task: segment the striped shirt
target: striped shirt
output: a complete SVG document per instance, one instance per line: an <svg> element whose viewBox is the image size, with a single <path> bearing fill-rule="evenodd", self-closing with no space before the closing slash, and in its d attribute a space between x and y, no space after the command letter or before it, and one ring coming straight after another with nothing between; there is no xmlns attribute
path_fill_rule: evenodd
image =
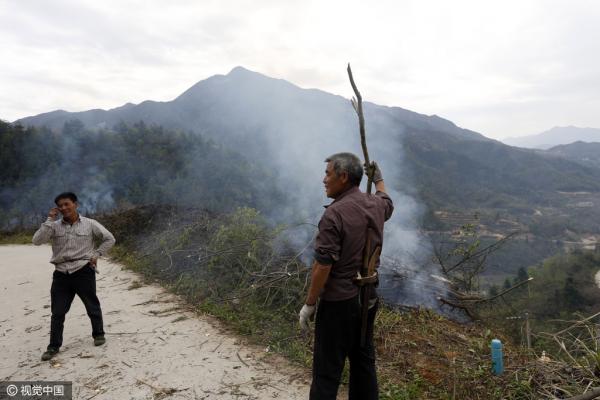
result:
<svg viewBox="0 0 600 400"><path fill-rule="evenodd" d="M105 227L95 220L81 216L79 216L78 220L71 225L62 219L55 221L49 217L35 233L32 240L33 244L38 245L51 242L52 246L52 257L50 261L58 271L69 274L78 270L84 266L93 258L97 258L106 254L109 249L115 244L115 238ZM94 246L94 238L100 238L101 242L97 249Z"/></svg>

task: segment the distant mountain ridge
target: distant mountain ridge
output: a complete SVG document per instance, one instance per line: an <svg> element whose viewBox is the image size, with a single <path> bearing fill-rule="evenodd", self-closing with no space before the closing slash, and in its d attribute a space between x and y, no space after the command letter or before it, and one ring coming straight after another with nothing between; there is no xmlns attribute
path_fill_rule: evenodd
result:
<svg viewBox="0 0 600 400"><path fill-rule="evenodd" d="M110 127L120 122L133 123L142 120L148 123L154 123L181 129L204 130L204 124L211 121L206 115L222 106L218 111L231 113L240 112L244 115L249 123L265 118L265 112L270 113L290 104L281 100L304 99L302 106L309 106L308 99L320 106L347 108L348 100L340 96L333 95L317 89L303 89L282 79L276 79L236 66L228 75L216 75L195 84L172 101L160 102L148 100L137 105L130 103L108 110L95 109L81 112L70 112L59 110L28 117L13 122L25 125L46 126L55 131L60 131L67 120L78 119L90 128L101 128ZM420 128L427 127L467 139L478 140L491 140L478 133L457 127L454 123L434 115L428 116L397 107L385 107L365 102L365 110L381 110L403 124ZM269 105L271 109L257 109L252 102L244 104L243 94L257 98ZM252 111L252 115L248 115L247 111Z"/></svg>
<svg viewBox="0 0 600 400"><path fill-rule="evenodd" d="M600 142L600 129L592 128L581 128L573 126L555 127L547 131L534 135L519 137L514 137L503 139L502 142L509 145L514 146L527 148L546 149L559 145L571 144L578 141L585 142Z"/></svg>
<svg viewBox="0 0 600 400"><path fill-rule="evenodd" d="M547 150L548 153L554 154L583 164L600 168L600 143L596 142L589 143L581 141L578 141L570 144L556 146Z"/></svg>

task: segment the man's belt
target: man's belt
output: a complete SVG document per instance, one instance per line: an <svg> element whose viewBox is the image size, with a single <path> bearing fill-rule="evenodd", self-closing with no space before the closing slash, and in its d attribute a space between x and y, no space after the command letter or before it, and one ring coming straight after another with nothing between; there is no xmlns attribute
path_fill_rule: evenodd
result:
<svg viewBox="0 0 600 400"><path fill-rule="evenodd" d="M378 279L378 275L376 269L377 262L379 258L381 250L381 247L376 247L374 252L370 253L371 240L370 231L371 230L367 230L368 237L363 256L363 268L357 272L357 276L353 280L354 283L359 286L363 286L369 284L373 284L377 283ZM361 271L364 275L366 271L366 276L361 275Z"/></svg>

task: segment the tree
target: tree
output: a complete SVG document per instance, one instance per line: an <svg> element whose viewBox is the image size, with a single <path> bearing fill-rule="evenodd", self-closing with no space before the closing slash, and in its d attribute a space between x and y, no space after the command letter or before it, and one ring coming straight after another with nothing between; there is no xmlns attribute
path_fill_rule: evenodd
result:
<svg viewBox="0 0 600 400"><path fill-rule="evenodd" d="M489 289L489 296L492 297L497 296L499 292L499 290L498 286L494 285L491 285Z"/></svg>
<svg viewBox="0 0 600 400"><path fill-rule="evenodd" d="M482 246L482 242L479 236L478 225L469 223L461 226L453 235L450 241L446 242L441 242L438 246L434 248L435 254L435 261L439 264L442 271L447 278L451 281L454 288L461 292L469 293L479 290L479 279L481 274L487 266L487 261L489 256L500 248L515 236L519 232L513 232L498 240L486 246Z"/></svg>
<svg viewBox="0 0 600 400"><path fill-rule="evenodd" d="M570 274L566 278L563 289L563 294L564 304L566 309L571 312L581 310L584 305L584 298L580 293L578 289L573 276Z"/></svg>
<svg viewBox="0 0 600 400"><path fill-rule="evenodd" d="M517 274L515 278L515 284L526 280L529 278L529 275L525 267L520 267L517 272Z"/></svg>

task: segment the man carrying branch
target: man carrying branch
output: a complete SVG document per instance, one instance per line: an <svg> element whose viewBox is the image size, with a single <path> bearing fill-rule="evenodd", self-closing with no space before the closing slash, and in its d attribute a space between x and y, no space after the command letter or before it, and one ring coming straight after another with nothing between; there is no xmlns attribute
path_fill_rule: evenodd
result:
<svg viewBox="0 0 600 400"><path fill-rule="evenodd" d="M312 270L311 282L306 301L300 312L300 326L308 329L308 322L314 315L317 301L320 297L316 318L313 363L313 379L310 392L310 400L335 400L346 357L350 363L349 399L368 400L379 398L375 364L375 351L373 343L373 326L378 304L375 290L370 291L365 343L361 345L361 308L357 275L365 259L365 248L382 249L384 222L392 216L393 204L386 191L381 173L376 163L371 164L376 191L375 195L363 193L358 189L364 172L360 159L352 153L339 153L326 158L327 165L323 181L327 196L335 200L326 209L318 225L319 230L315 244L315 258ZM373 259L374 267L378 262L378 251L374 258L369 250L368 258Z"/></svg>

